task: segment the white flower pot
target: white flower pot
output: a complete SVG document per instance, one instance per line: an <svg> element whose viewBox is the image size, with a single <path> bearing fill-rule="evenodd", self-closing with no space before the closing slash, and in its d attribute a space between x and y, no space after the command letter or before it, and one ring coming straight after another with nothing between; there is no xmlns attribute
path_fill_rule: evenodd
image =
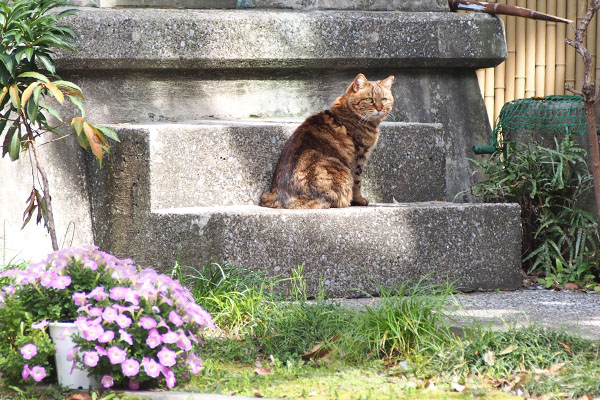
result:
<svg viewBox="0 0 600 400"><path fill-rule="evenodd" d="M75 345L71 339L71 335L79 331L73 322L57 322L49 324L49 333L55 345L55 351L56 367L58 379L58 383L65 388L74 389L86 389L99 387L98 382L88 375L86 371L79 369L76 365L73 369L73 361L66 360L69 352Z"/></svg>

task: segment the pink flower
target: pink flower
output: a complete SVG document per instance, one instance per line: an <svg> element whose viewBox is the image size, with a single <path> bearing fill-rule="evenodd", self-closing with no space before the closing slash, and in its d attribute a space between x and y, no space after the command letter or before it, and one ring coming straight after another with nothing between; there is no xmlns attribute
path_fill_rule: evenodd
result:
<svg viewBox="0 0 600 400"><path fill-rule="evenodd" d="M118 315L118 314L117 310L112 307L106 307L102 313L102 317L105 321L110 323L115 321L117 319Z"/></svg>
<svg viewBox="0 0 600 400"><path fill-rule="evenodd" d="M104 347L97 345L95 347L96 352L101 356L107 356L108 354Z"/></svg>
<svg viewBox="0 0 600 400"><path fill-rule="evenodd" d="M69 286L71 283L71 277L67 275L61 275L63 276L58 276L51 282L51 286L55 289L62 290ZM44 378L45 376L45 370L44 372Z"/></svg>
<svg viewBox="0 0 600 400"><path fill-rule="evenodd" d="M94 261L87 258L86 258L84 263L84 267L93 271L95 271L98 267L98 266L97 262Z"/></svg>
<svg viewBox="0 0 600 400"><path fill-rule="evenodd" d="M86 304L87 300L86 294L83 292L77 292L72 295L72 299L76 305L80 306L84 306Z"/></svg>
<svg viewBox="0 0 600 400"><path fill-rule="evenodd" d="M163 368L163 375L165 376L166 380L166 385L169 389L174 387L176 382L176 378L174 372L171 370L167 368Z"/></svg>
<svg viewBox="0 0 600 400"><path fill-rule="evenodd" d="M35 329L40 329L45 327L48 326L49 322L45 319L37 323L32 324L32 328Z"/></svg>
<svg viewBox="0 0 600 400"><path fill-rule="evenodd" d="M103 313L103 309L100 307L93 307L88 311L88 315L91 317L98 317L102 315Z"/></svg>
<svg viewBox="0 0 600 400"><path fill-rule="evenodd" d="M112 346L112 347L108 349L107 354L111 364L120 364L124 361L125 361L126 356L126 352L117 346Z"/></svg>
<svg viewBox="0 0 600 400"><path fill-rule="evenodd" d="M175 332L169 331L168 332L162 335L161 338L163 343L170 344L176 343L179 339L179 334Z"/></svg>
<svg viewBox="0 0 600 400"><path fill-rule="evenodd" d="M89 298L93 298L97 301L101 301L107 298L108 294L104 291L104 286L100 286L95 288L86 296Z"/></svg>
<svg viewBox="0 0 600 400"><path fill-rule="evenodd" d="M113 386L114 382L112 376L106 375L102 377L101 382L104 388L109 388Z"/></svg>
<svg viewBox="0 0 600 400"><path fill-rule="evenodd" d="M162 341L161 336L155 328L151 329L148 336L146 340L146 344L151 348L153 349L162 344Z"/></svg>
<svg viewBox="0 0 600 400"><path fill-rule="evenodd" d="M116 320L117 324L122 328L126 328L130 326L132 322L131 318L130 318L123 314L122 314L118 316Z"/></svg>
<svg viewBox="0 0 600 400"><path fill-rule="evenodd" d="M180 338L177 342L177 346L181 349L185 351L189 351L192 349L192 345L190 340L187 338L183 332L180 333Z"/></svg>
<svg viewBox="0 0 600 400"><path fill-rule="evenodd" d="M138 305L139 303L139 294L136 292L132 290L128 290L125 294L125 298L124 299L128 302L134 305Z"/></svg>
<svg viewBox="0 0 600 400"><path fill-rule="evenodd" d="M82 335L86 340L91 341L97 340L99 337L103 335L104 331L104 330L101 325L89 325L84 329L80 328Z"/></svg>
<svg viewBox="0 0 600 400"><path fill-rule="evenodd" d="M124 375L130 377L135 376L138 374L140 365L138 361L134 359L128 359L122 363L122 370Z"/></svg>
<svg viewBox="0 0 600 400"><path fill-rule="evenodd" d="M142 364L144 368L145 373L149 376L154 378L158 377L161 371L161 365L158 363L153 359L151 359L144 357L142 361Z"/></svg>
<svg viewBox="0 0 600 400"><path fill-rule="evenodd" d="M51 287L53 281L57 275L55 270L50 270L45 272L44 272L40 280L41 285L45 287Z"/></svg>
<svg viewBox="0 0 600 400"><path fill-rule="evenodd" d="M101 335L99 336L98 341L98 342L103 343L107 343L114 339L115 334L113 333L115 332L108 330L110 331L106 331Z"/></svg>
<svg viewBox="0 0 600 400"><path fill-rule="evenodd" d="M140 382L134 379L130 379L129 382L129 389L132 390L136 391L137 390L140 388Z"/></svg>
<svg viewBox="0 0 600 400"><path fill-rule="evenodd" d="M158 358L161 365L168 367L175 365L176 361L176 354L175 352L168 349L167 347L163 346L161 350L157 353Z"/></svg>
<svg viewBox="0 0 600 400"><path fill-rule="evenodd" d="M39 382L43 380L46 376L46 372L44 367L40 366L34 366L31 370L31 375L30 375L34 380L35 382Z"/></svg>
<svg viewBox="0 0 600 400"><path fill-rule="evenodd" d="M74 346L67 350L66 359L68 361L72 361L76 360L76 356L78 351L78 347L76 346Z"/></svg>
<svg viewBox="0 0 600 400"><path fill-rule="evenodd" d="M122 329L119 330L120 338L120 339L124 341L130 345L130 346L133 345L133 339L131 335L129 333Z"/></svg>
<svg viewBox="0 0 600 400"><path fill-rule="evenodd" d="M168 318L170 319L168 320L176 326L180 326L184 323L183 322L179 314L174 310L172 310L169 314Z"/></svg>
<svg viewBox="0 0 600 400"><path fill-rule="evenodd" d="M150 317L142 317L139 321L138 325L145 329L151 329L156 327L157 323L155 319Z"/></svg>
<svg viewBox="0 0 600 400"><path fill-rule="evenodd" d="M20 350L21 353L24 359L28 360L34 357L37 353L37 348L35 344L31 343L24 345Z"/></svg>
<svg viewBox="0 0 600 400"><path fill-rule="evenodd" d="M97 352L93 351L90 351L85 353L84 358L84 364L87 366L91 367L95 367L98 363L100 358Z"/></svg>
<svg viewBox="0 0 600 400"><path fill-rule="evenodd" d="M198 374L202 366L202 362L201 359L194 354L193 353L188 355L187 363L190 368L191 372L194 374Z"/></svg>
<svg viewBox="0 0 600 400"><path fill-rule="evenodd" d="M117 286L117 287L112 288L110 291L110 298L113 300L117 301L121 300L125 298L125 295L128 289L124 287Z"/></svg>
<svg viewBox="0 0 600 400"><path fill-rule="evenodd" d="M28 364L25 364L25 365L22 371L22 378L25 380L29 378L31 372Z"/></svg>

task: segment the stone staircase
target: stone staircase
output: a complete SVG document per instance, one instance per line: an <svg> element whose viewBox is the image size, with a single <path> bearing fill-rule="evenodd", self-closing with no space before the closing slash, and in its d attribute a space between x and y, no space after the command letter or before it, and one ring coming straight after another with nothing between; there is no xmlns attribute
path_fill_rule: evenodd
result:
<svg viewBox="0 0 600 400"><path fill-rule="evenodd" d="M196 266L206 264L211 258L285 277L301 263L310 295L322 284L330 296L354 296L427 276L428 282L452 281L467 290L516 289L520 284L520 211L518 206L445 202L473 181L468 159L471 145L487 142L487 119L473 69L496 65L506 54L501 23L490 16L446 13L440 1L421 0L405 11L338 10L316 11L269 9L230 10L122 9L85 8L69 20L80 35L78 54L60 54L60 75L83 86L89 120L114 125L121 139L99 171L90 158L87 171L94 239L104 249L135 259L138 263L168 271L176 260ZM366 171L363 193L374 205L326 210L272 210L256 206L259 195L268 185L283 143L305 117L328 106L360 71L372 80L395 74L395 112L381 127L381 138ZM312 8L343 8L345 1L312 3Z"/></svg>

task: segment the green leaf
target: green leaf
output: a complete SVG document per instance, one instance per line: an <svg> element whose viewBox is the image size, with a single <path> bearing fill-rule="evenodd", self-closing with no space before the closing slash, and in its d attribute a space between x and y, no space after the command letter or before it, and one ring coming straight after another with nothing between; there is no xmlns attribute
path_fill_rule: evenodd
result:
<svg viewBox="0 0 600 400"><path fill-rule="evenodd" d="M44 66L49 73L53 75L55 74L56 70L54 63L49 57L43 54L38 54L37 57Z"/></svg>
<svg viewBox="0 0 600 400"><path fill-rule="evenodd" d="M60 89L59 90L57 86L50 82L46 83L45 82L45 86L61 105L64 103L64 95Z"/></svg>
<svg viewBox="0 0 600 400"><path fill-rule="evenodd" d="M9 147L9 156L12 161L14 161L18 159L20 154L20 147L21 143L20 132L15 129L12 136Z"/></svg>
<svg viewBox="0 0 600 400"><path fill-rule="evenodd" d="M20 74L16 77L23 78L33 78L45 83L49 83L50 82L48 78L44 75L38 72L33 71L29 71Z"/></svg>
<svg viewBox="0 0 600 400"><path fill-rule="evenodd" d="M78 107L81 113L81 116L85 118L85 111L84 106L82 102L78 97L70 95L67 95L71 102Z"/></svg>
<svg viewBox="0 0 600 400"><path fill-rule="evenodd" d="M16 84L12 84L9 88L9 92L10 98L14 108L19 111L21 107L20 104L19 91L17 86Z"/></svg>
<svg viewBox="0 0 600 400"><path fill-rule="evenodd" d="M5 54L0 55L0 60L6 69L9 74L13 77L14 77L15 69L15 64L14 60L12 56Z"/></svg>
<svg viewBox="0 0 600 400"><path fill-rule="evenodd" d="M40 102L40 107L41 107L48 111L49 114L57 119L61 122L63 122L62 118L58 112L58 111L42 102Z"/></svg>
<svg viewBox="0 0 600 400"><path fill-rule="evenodd" d="M27 117L28 117L30 121L35 121L38 119L39 113L39 108L35 101L32 100L27 103L26 110Z"/></svg>
<svg viewBox="0 0 600 400"><path fill-rule="evenodd" d="M117 142L121 142L120 141L116 132L114 129L107 127L103 125L95 125L96 128L105 136Z"/></svg>
<svg viewBox="0 0 600 400"><path fill-rule="evenodd" d="M71 89L80 93L82 92L82 89L77 85L71 82L62 80L58 80L53 82L57 87L62 88Z"/></svg>

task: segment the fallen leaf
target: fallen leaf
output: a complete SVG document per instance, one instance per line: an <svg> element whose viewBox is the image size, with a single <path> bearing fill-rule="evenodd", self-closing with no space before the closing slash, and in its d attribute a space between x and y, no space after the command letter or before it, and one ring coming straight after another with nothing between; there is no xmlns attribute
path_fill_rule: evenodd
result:
<svg viewBox="0 0 600 400"><path fill-rule="evenodd" d="M515 345L511 345L506 348L498 353L498 355L505 355L510 353L519 348Z"/></svg>
<svg viewBox="0 0 600 400"><path fill-rule="evenodd" d="M487 351L484 355L483 359L484 359L485 364L492 366L495 364L495 353L492 351Z"/></svg>
<svg viewBox="0 0 600 400"><path fill-rule="evenodd" d="M569 354L573 354L570 348L571 347L566 344L562 342L559 342L559 343L562 347L566 349Z"/></svg>
<svg viewBox="0 0 600 400"><path fill-rule="evenodd" d="M564 367L565 363L563 361L562 363L558 363L551 366L550 366L549 370L551 374L556 374Z"/></svg>
<svg viewBox="0 0 600 400"><path fill-rule="evenodd" d="M255 397L259 398L263 398L264 397L257 389L253 389L253 393Z"/></svg>
<svg viewBox="0 0 600 400"><path fill-rule="evenodd" d="M568 283L564 285L563 289L566 290L578 290L579 288L580 287L576 284L572 283Z"/></svg>
<svg viewBox="0 0 600 400"><path fill-rule="evenodd" d="M273 374L272 370L266 367L256 367L253 372L257 375L271 375Z"/></svg>
<svg viewBox="0 0 600 400"><path fill-rule="evenodd" d="M465 386L452 381L451 386L456 392L460 393L464 391L465 390Z"/></svg>
<svg viewBox="0 0 600 400"><path fill-rule="evenodd" d="M89 394L83 393L75 393L77 394L72 394L67 397L66 400L91 400L92 398Z"/></svg>
<svg viewBox="0 0 600 400"><path fill-rule="evenodd" d="M331 352L331 348L321 345L323 344L317 344L308 352L302 355L301 358L305 361L320 359L325 359L327 355Z"/></svg>

